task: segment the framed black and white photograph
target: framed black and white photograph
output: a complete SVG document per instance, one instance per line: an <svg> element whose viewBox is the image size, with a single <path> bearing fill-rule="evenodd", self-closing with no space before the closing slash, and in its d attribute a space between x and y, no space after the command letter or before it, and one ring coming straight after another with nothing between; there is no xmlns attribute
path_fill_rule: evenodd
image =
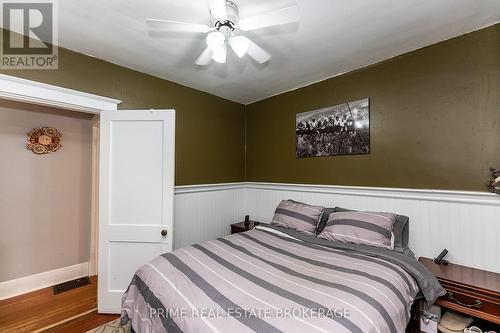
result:
<svg viewBox="0 0 500 333"><path fill-rule="evenodd" d="M330 107L324 108L302 113L296 114L296 155L298 158L365 154L370 154L370 127L369 98L364 99Z"/></svg>

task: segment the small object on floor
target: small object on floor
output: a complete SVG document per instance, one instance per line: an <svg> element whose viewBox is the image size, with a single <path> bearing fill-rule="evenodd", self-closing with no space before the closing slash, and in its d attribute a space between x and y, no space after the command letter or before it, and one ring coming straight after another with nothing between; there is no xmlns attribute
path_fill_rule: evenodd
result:
<svg viewBox="0 0 500 333"><path fill-rule="evenodd" d="M443 316L438 326L439 332L448 333L455 333L462 332L472 323L473 319L468 317L464 317L455 313L451 312L446 312Z"/></svg>
<svg viewBox="0 0 500 333"><path fill-rule="evenodd" d="M431 313L425 312L421 314L420 330L421 332L426 333L437 333L438 331L438 320L437 315Z"/></svg>
<svg viewBox="0 0 500 333"><path fill-rule="evenodd" d="M475 326L473 326L466 328L464 331L464 333L497 333L494 331L487 331L483 332L479 327Z"/></svg>
<svg viewBox="0 0 500 333"><path fill-rule="evenodd" d="M427 307L423 310L421 315L420 330L423 333L438 333L438 324L441 319L441 307L436 305L432 305Z"/></svg>
<svg viewBox="0 0 500 333"><path fill-rule="evenodd" d="M53 291L55 295L74 289L87 285L89 285L91 282L89 277L83 277L78 279L77 279L58 284L53 286Z"/></svg>

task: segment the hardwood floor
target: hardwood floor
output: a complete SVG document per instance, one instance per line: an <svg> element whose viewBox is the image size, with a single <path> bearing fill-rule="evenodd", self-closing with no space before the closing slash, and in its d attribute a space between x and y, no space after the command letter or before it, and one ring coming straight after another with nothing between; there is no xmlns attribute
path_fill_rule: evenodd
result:
<svg viewBox="0 0 500 333"><path fill-rule="evenodd" d="M70 321L59 325L51 329L43 331L45 333L74 333L85 332L94 328L98 327L120 317L117 315L108 315L98 314L97 311L93 311L93 312Z"/></svg>
<svg viewBox="0 0 500 333"><path fill-rule="evenodd" d="M118 318L118 315L103 315L97 314L97 277L91 277L91 284L56 295L54 295L51 287L29 293L0 301L0 332L5 333L10 332L21 333L28 332L32 333L43 332L66 332L77 333L86 331Z"/></svg>

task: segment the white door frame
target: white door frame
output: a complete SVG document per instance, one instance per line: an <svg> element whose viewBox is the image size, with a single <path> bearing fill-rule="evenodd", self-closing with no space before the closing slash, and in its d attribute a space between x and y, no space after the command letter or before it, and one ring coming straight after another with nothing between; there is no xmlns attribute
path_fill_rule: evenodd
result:
<svg viewBox="0 0 500 333"><path fill-rule="evenodd" d="M100 122L98 117L92 127L92 171L91 206L90 247L88 276L93 276L98 275L98 254L99 242L98 238L99 232L99 146L100 142L99 138L100 132Z"/></svg>
<svg viewBox="0 0 500 333"><path fill-rule="evenodd" d="M10 100L33 104L53 107L71 111L95 114L99 114L103 110L117 110L118 106L122 101L110 98L47 84L35 81L18 78L18 77L0 74L0 98Z"/></svg>

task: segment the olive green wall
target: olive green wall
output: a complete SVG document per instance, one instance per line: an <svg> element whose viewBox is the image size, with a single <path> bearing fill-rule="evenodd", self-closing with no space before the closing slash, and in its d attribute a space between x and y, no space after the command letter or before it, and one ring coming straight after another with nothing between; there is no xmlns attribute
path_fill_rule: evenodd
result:
<svg viewBox="0 0 500 333"><path fill-rule="evenodd" d="M235 182L244 180L244 106L209 94L119 66L98 59L60 48L59 53L59 70L2 70L1 73L122 100L119 109L176 109L176 185Z"/></svg>
<svg viewBox="0 0 500 333"><path fill-rule="evenodd" d="M500 24L418 50L396 58L303 88L276 96L247 106L247 152L246 172L248 181L325 184L429 189L486 190L485 185L489 178L489 167L500 167ZM295 114L301 112L361 99L369 96L371 103L371 155L309 158L297 159L295 155Z"/></svg>
<svg viewBox="0 0 500 333"><path fill-rule="evenodd" d="M123 100L120 109L176 108L177 112L176 151L176 185L231 182L247 180L254 181L420 188L472 190L484 190L489 177L488 167L500 165L500 24L418 50L390 60L300 89L248 105L245 113L242 105L177 84L64 49L59 50L59 70L0 71L2 73ZM364 156L348 156L295 159L295 114L306 111L359 99L365 97L371 98L371 154ZM247 152L245 157L245 122L246 120Z"/></svg>

